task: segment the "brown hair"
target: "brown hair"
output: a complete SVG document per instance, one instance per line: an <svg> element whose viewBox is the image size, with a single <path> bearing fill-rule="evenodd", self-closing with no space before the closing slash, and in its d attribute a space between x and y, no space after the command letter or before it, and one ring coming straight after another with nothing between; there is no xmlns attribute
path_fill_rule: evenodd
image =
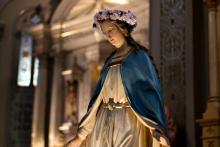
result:
<svg viewBox="0 0 220 147"><path fill-rule="evenodd" d="M160 78L159 72L155 64L153 57L149 52L149 50L145 47L141 45L137 42L135 41L131 35L132 30L133 31L131 27L132 26L128 26L130 25L122 21L116 20L117 21L112 21L113 25L114 23L118 29L123 33L128 44L134 47L134 51L137 51L141 49L147 52L148 56L149 56L154 67L157 73L159 80Z"/></svg>

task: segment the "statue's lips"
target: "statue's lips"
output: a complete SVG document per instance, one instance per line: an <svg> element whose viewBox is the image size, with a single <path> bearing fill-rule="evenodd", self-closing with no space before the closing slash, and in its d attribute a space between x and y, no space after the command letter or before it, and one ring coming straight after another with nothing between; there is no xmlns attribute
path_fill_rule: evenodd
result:
<svg viewBox="0 0 220 147"><path fill-rule="evenodd" d="M110 39L109 41L114 44L115 43L114 39Z"/></svg>

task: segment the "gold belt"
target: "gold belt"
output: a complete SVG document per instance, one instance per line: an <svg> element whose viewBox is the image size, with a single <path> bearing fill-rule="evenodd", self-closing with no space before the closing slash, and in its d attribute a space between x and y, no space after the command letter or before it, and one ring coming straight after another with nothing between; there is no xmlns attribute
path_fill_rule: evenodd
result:
<svg viewBox="0 0 220 147"><path fill-rule="evenodd" d="M120 102L115 103L113 100L113 98L109 98L109 99L108 103L103 103L104 108L109 108L107 109L112 110L116 108L116 109L120 109L126 107L130 107L130 106L128 102L122 103L118 103Z"/></svg>

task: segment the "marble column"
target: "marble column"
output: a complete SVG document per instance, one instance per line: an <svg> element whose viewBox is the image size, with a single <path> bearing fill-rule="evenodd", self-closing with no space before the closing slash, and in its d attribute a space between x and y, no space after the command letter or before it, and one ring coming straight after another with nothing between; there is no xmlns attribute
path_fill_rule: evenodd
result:
<svg viewBox="0 0 220 147"><path fill-rule="evenodd" d="M32 123L32 137L31 146L34 147L43 147L45 146L45 142L44 138L45 138L44 130L45 124L44 125L45 119L45 110L47 86L47 62L45 57L40 57L39 60L40 60L39 73L39 77L38 84L35 91L34 102L33 118Z"/></svg>
<svg viewBox="0 0 220 147"><path fill-rule="evenodd" d="M32 125L32 131L31 146L34 147L45 147L46 142L45 139L48 136L45 136L45 132L46 126L45 121L46 117L46 110L47 96L49 91L48 86L48 59L48 55L50 47L50 28L48 25L42 24L38 24L40 25L37 25L27 29L26 31L30 33L34 40L34 55L38 56L39 58L40 63L39 68L39 75L37 87L35 88L34 105Z"/></svg>
<svg viewBox="0 0 220 147"><path fill-rule="evenodd" d="M56 55L55 58L55 60L53 72L52 92L51 101L50 117L49 134L49 147L54 147L59 145L60 144L60 140L62 142L65 142L59 139L63 138L61 137L58 129L61 124L62 124L63 116L62 106L64 102L61 101L63 101L62 94L63 89L62 86L62 74L61 76L62 68L62 60L60 55Z"/></svg>
<svg viewBox="0 0 220 147"><path fill-rule="evenodd" d="M218 56L219 52L219 48L217 46L217 16L216 18L217 12L217 7L220 1L218 0L206 0L204 1L208 9L208 14L209 40L209 97L206 110L203 114L203 118L199 120L198 121L202 127L202 135L203 147L219 147L220 145L220 87L219 82L220 76L218 73L219 68L218 61L220 57Z"/></svg>

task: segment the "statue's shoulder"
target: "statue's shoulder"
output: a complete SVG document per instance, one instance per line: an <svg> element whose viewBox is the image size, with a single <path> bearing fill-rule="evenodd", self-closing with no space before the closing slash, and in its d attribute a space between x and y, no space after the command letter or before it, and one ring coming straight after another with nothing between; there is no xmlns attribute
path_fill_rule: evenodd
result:
<svg viewBox="0 0 220 147"><path fill-rule="evenodd" d="M104 66L107 62L108 64L108 62L114 54L115 54L116 50L112 51L111 53L106 59L104 63Z"/></svg>
<svg viewBox="0 0 220 147"><path fill-rule="evenodd" d="M129 54L132 54L132 58L142 58L148 56L149 56L149 53L148 49L144 48L141 48L137 49L133 49L131 53Z"/></svg>

